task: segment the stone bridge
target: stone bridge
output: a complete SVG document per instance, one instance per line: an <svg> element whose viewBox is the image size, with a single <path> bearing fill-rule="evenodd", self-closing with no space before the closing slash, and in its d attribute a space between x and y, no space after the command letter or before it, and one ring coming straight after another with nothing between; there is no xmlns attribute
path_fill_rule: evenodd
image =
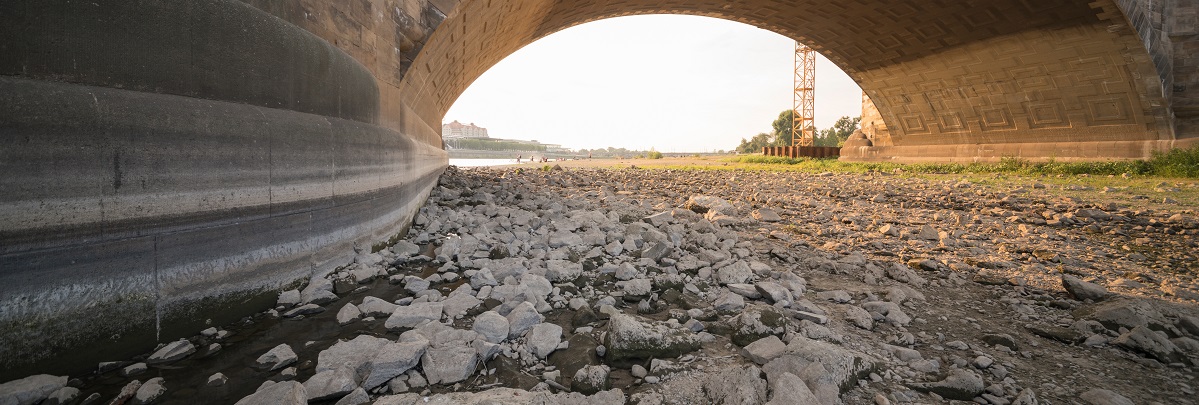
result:
<svg viewBox="0 0 1199 405"><path fill-rule="evenodd" d="M473 81L502 58L546 35L585 22L627 15L669 13L716 17L754 25L808 43L846 71L865 91L863 131L870 141L845 150L846 158L864 160L992 160L1005 156L1066 159L1143 158L1153 151L1196 144L1199 132L1199 4L1189 0L749 0L739 1L627 0L8 0L0 5L0 242L0 381L39 370L85 367L146 351L156 341L181 337L271 306L274 291L347 264L356 251L370 251L402 235L447 162L438 131L445 111Z"/></svg>

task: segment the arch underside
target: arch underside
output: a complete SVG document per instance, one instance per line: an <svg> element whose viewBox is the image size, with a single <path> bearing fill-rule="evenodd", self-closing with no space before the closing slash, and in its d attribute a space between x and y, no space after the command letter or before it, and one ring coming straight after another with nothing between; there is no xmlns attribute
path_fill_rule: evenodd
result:
<svg viewBox="0 0 1199 405"><path fill-rule="evenodd" d="M834 62L859 84L877 108L884 124L867 130L874 147L842 153L862 159L933 160L993 159L1003 156L1074 158L1138 158L1177 143L1171 113L1152 61L1115 2L1076 0L1049 2L1025 0L984 1L866 0L835 2L820 0L731 2L713 1L602 1L572 0L494 1L463 1L436 31L402 83L400 93L427 122L439 122L452 103L481 74L508 55L542 37L581 23L621 16L651 14L685 14L727 19L767 29L806 43Z"/></svg>

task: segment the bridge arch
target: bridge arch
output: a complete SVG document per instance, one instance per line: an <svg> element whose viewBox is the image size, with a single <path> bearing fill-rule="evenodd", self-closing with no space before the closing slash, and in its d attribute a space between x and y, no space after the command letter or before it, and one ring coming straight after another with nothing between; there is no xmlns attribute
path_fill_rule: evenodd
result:
<svg viewBox="0 0 1199 405"><path fill-rule="evenodd" d="M874 146L844 152L856 159L989 161L1006 156L1065 159L1138 158L1177 144L1173 118L1153 61L1116 2L1075 0L1056 2L1009 1L995 2L861 0L849 3L818 1L758 1L749 3L674 1L559 1L473 1L459 4L430 39L401 86L400 95L428 122L438 122L456 99L480 74L508 55L542 37L578 24L619 16L649 14L684 14L720 18L750 24L807 43L830 59L859 84L875 106L883 124L865 129Z"/></svg>

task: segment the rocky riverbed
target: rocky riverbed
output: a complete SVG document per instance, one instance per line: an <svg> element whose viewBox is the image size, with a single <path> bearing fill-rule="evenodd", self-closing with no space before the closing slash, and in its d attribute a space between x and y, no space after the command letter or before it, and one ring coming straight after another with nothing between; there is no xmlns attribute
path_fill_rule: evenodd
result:
<svg viewBox="0 0 1199 405"><path fill-rule="evenodd" d="M1196 283L1199 224L1192 207L1153 210L1070 198L1032 178L988 186L961 180L934 180L885 174L816 174L738 171L457 169L448 169L405 239L379 252L360 251L353 264L280 295L276 308L232 325L214 327L140 357L99 364L95 372L69 376L40 375L0 384L0 403L239 403L413 404L418 403L855 404L926 403L1041 404L1195 404L1199 372L1199 287Z"/></svg>

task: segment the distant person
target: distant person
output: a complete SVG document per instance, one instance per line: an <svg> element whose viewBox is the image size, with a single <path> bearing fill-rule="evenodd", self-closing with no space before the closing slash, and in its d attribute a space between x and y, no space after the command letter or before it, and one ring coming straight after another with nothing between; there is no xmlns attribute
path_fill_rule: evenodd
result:
<svg viewBox="0 0 1199 405"><path fill-rule="evenodd" d="M516 159L516 163L521 163L522 159L522 155L518 155L518 157Z"/></svg>
<svg viewBox="0 0 1199 405"><path fill-rule="evenodd" d="M588 157L587 157L589 160L592 159L592 155L590 151L588 154Z"/></svg>

